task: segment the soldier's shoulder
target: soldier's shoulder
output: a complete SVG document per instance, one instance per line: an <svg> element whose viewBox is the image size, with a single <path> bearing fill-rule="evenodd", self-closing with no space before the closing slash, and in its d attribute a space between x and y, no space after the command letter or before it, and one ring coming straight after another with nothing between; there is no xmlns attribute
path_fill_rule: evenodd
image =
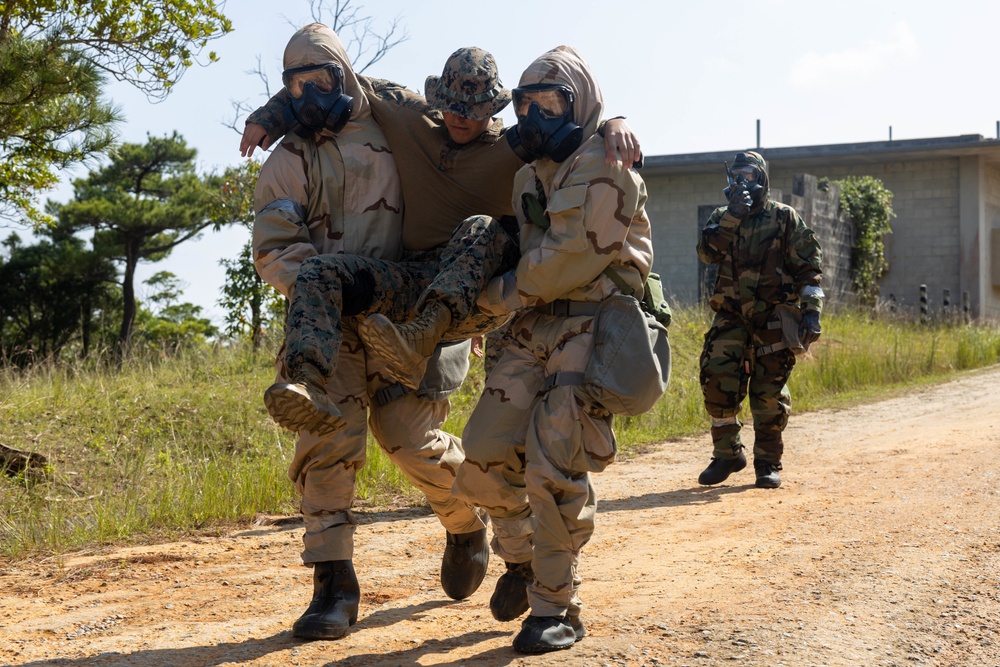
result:
<svg viewBox="0 0 1000 667"><path fill-rule="evenodd" d="M405 86L396 82L387 79L383 79L358 75L359 81L366 92L371 92L377 94L389 94L395 91L406 90Z"/></svg>
<svg viewBox="0 0 1000 667"><path fill-rule="evenodd" d="M773 199L769 199L769 204L773 206L773 210L778 211L787 216L792 217L800 217L801 215L794 207L781 201L777 201Z"/></svg>
<svg viewBox="0 0 1000 667"><path fill-rule="evenodd" d="M427 102L424 97L400 84L389 80L368 78L370 85L369 91L372 96L371 101L375 104L382 102L401 107L430 116L440 116Z"/></svg>

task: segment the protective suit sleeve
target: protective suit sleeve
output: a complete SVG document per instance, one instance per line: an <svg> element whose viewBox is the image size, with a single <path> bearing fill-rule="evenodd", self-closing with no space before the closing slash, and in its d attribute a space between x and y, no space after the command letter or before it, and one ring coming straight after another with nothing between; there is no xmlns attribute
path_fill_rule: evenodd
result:
<svg viewBox="0 0 1000 667"><path fill-rule="evenodd" d="M524 253L515 271L517 291L526 307L551 302L596 280L626 244L633 215L640 207L644 191L635 174L616 163L605 167L600 159L603 175L595 178L585 170L571 176L549 196L546 209L550 224L538 246ZM622 269L621 278L636 283L632 288L642 290L642 279L637 271L629 271Z"/></svg>
<svg viewBox="0 0 1000 667"><path fill-rule="evenodd" d="M739 224L739 219L728 213L726 207L720 207L713 212L701 233L697 247L697 252L700 259L707 264L717 264L722 262L727 255L730 246L735 237L735 231Z"/></svg>
<svg viewBox="0 0 1000 667"><path fill-rule="evenodd" d="M793 278L795 292L800 294L801 303L804 308L821 312L823 304L822 290L803 290L808 286L820 287L822 275L822 251L812 229L806 226L801 217L796 213L790 222L793 226L790 232L785 265L786 269Z"/></svg>
<svg viewBox="0 0 1000 667"><path fill-rule="evenodd" d="M254 222L252 239L254 266L263 280L277 289L285 296L289 297L302 262L318 253L311 239L306 219L308 197L304 158L280 145L263 164L255 193L255 207L257 211Z"/></svg>

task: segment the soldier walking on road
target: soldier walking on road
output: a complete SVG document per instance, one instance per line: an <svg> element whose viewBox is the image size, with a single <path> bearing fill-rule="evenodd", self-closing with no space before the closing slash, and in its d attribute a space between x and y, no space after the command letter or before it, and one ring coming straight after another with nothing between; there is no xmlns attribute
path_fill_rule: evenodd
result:
<svg viewBox="0 0 1000 667"><path fill-rule="evenodd" d="M824 295L820 286L822 253L815 236L792 207L770 200L766 161L756 152L738 152L730 172L730 184L724 191L730 203L715 210L702 231L696 252L704 263L719 265L710 307L717 313L705 339L700 361L700 379L707 411L711 417L711 433L714 449L710 465L697 478L701 485L716 485L746 467L747 461L741 441L739 414L748 391L755 435L753 454L757 488L777 488L781 482L783 434L792 407L787 382L797 357L821 336L820 315Z"/></svg>
<svg viewBox="0 0 1000 667"><path fill-rule="evenodd" d="M607 164L597 129L603 106L601 94L588 66L573 49L563 46L543 54L525 71L513 96L518 123L512 143L531 160L516 176L513 200L520 228L521 257L516 268L492 280L478 302L481 309L494 314L517 312L511 331L512 338L489 377L479 401L462 434L467 457L458 470L456 495L487 510L493 524L493 550L506 561L507 571L499 578L490 602L491 613L500 621L512 621L531 609L513 643L515 650L531 654L567 648L584 636L577 569L581 550L593 534L596 499L589 473L601 471L616 458L613 414L596 398L584 375L594 354L598 315L604 302L616 302L622 291L641 294L653 261L644 182L629 165Z"/></svg>

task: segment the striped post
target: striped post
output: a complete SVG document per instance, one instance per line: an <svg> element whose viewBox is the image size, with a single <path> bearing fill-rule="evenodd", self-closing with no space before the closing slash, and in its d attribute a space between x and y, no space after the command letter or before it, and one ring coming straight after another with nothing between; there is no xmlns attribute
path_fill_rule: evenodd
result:
<svg viewBox="0 0 1000 667"><path fill-rule="evenodd" d="M929 322L928 309L928 305L927 288L926 284L922 284L919 286L920 302L920 319L921 323L925 324Z"/></svg>

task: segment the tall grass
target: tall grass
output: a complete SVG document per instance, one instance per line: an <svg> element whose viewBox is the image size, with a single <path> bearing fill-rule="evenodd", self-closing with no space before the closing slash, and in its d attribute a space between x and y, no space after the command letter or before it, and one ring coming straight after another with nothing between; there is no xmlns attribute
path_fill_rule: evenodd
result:
<svg viewBox="0 0 1000 667"><path fill-rule="evenodd" d="M296 492L286 476L295 436L276 427L265 412L260 395L273 378L272 357L239 346L182 351L171 357L138 358L116 370L95 363L41 364L27 371L0 367L0 444L46 456L47 471L0 477L0 557L17 558L36 553L58 553L126 541L178 536L196 530L216 530L262 513L295 513L297 506ZM861 400L918 383L938 381L958 371L994 364L1000 359L1000 330L995 326L922 325L896 320L878 320L855 310L824 316L824 335L809 354L799 359L790 384L795 412ZM669 391L653 410L639 417L615 419L623 456L668 438L705 432L707 426L698 379L698 357L711 314L700 308L678 309L671 330L673 370ZM358 477L358 495L360 503L421 502L421 497L371 441L367 464ZM482 365L475 364L462 390L455 395L446 430L459 434L483 386Z"/></svg>

